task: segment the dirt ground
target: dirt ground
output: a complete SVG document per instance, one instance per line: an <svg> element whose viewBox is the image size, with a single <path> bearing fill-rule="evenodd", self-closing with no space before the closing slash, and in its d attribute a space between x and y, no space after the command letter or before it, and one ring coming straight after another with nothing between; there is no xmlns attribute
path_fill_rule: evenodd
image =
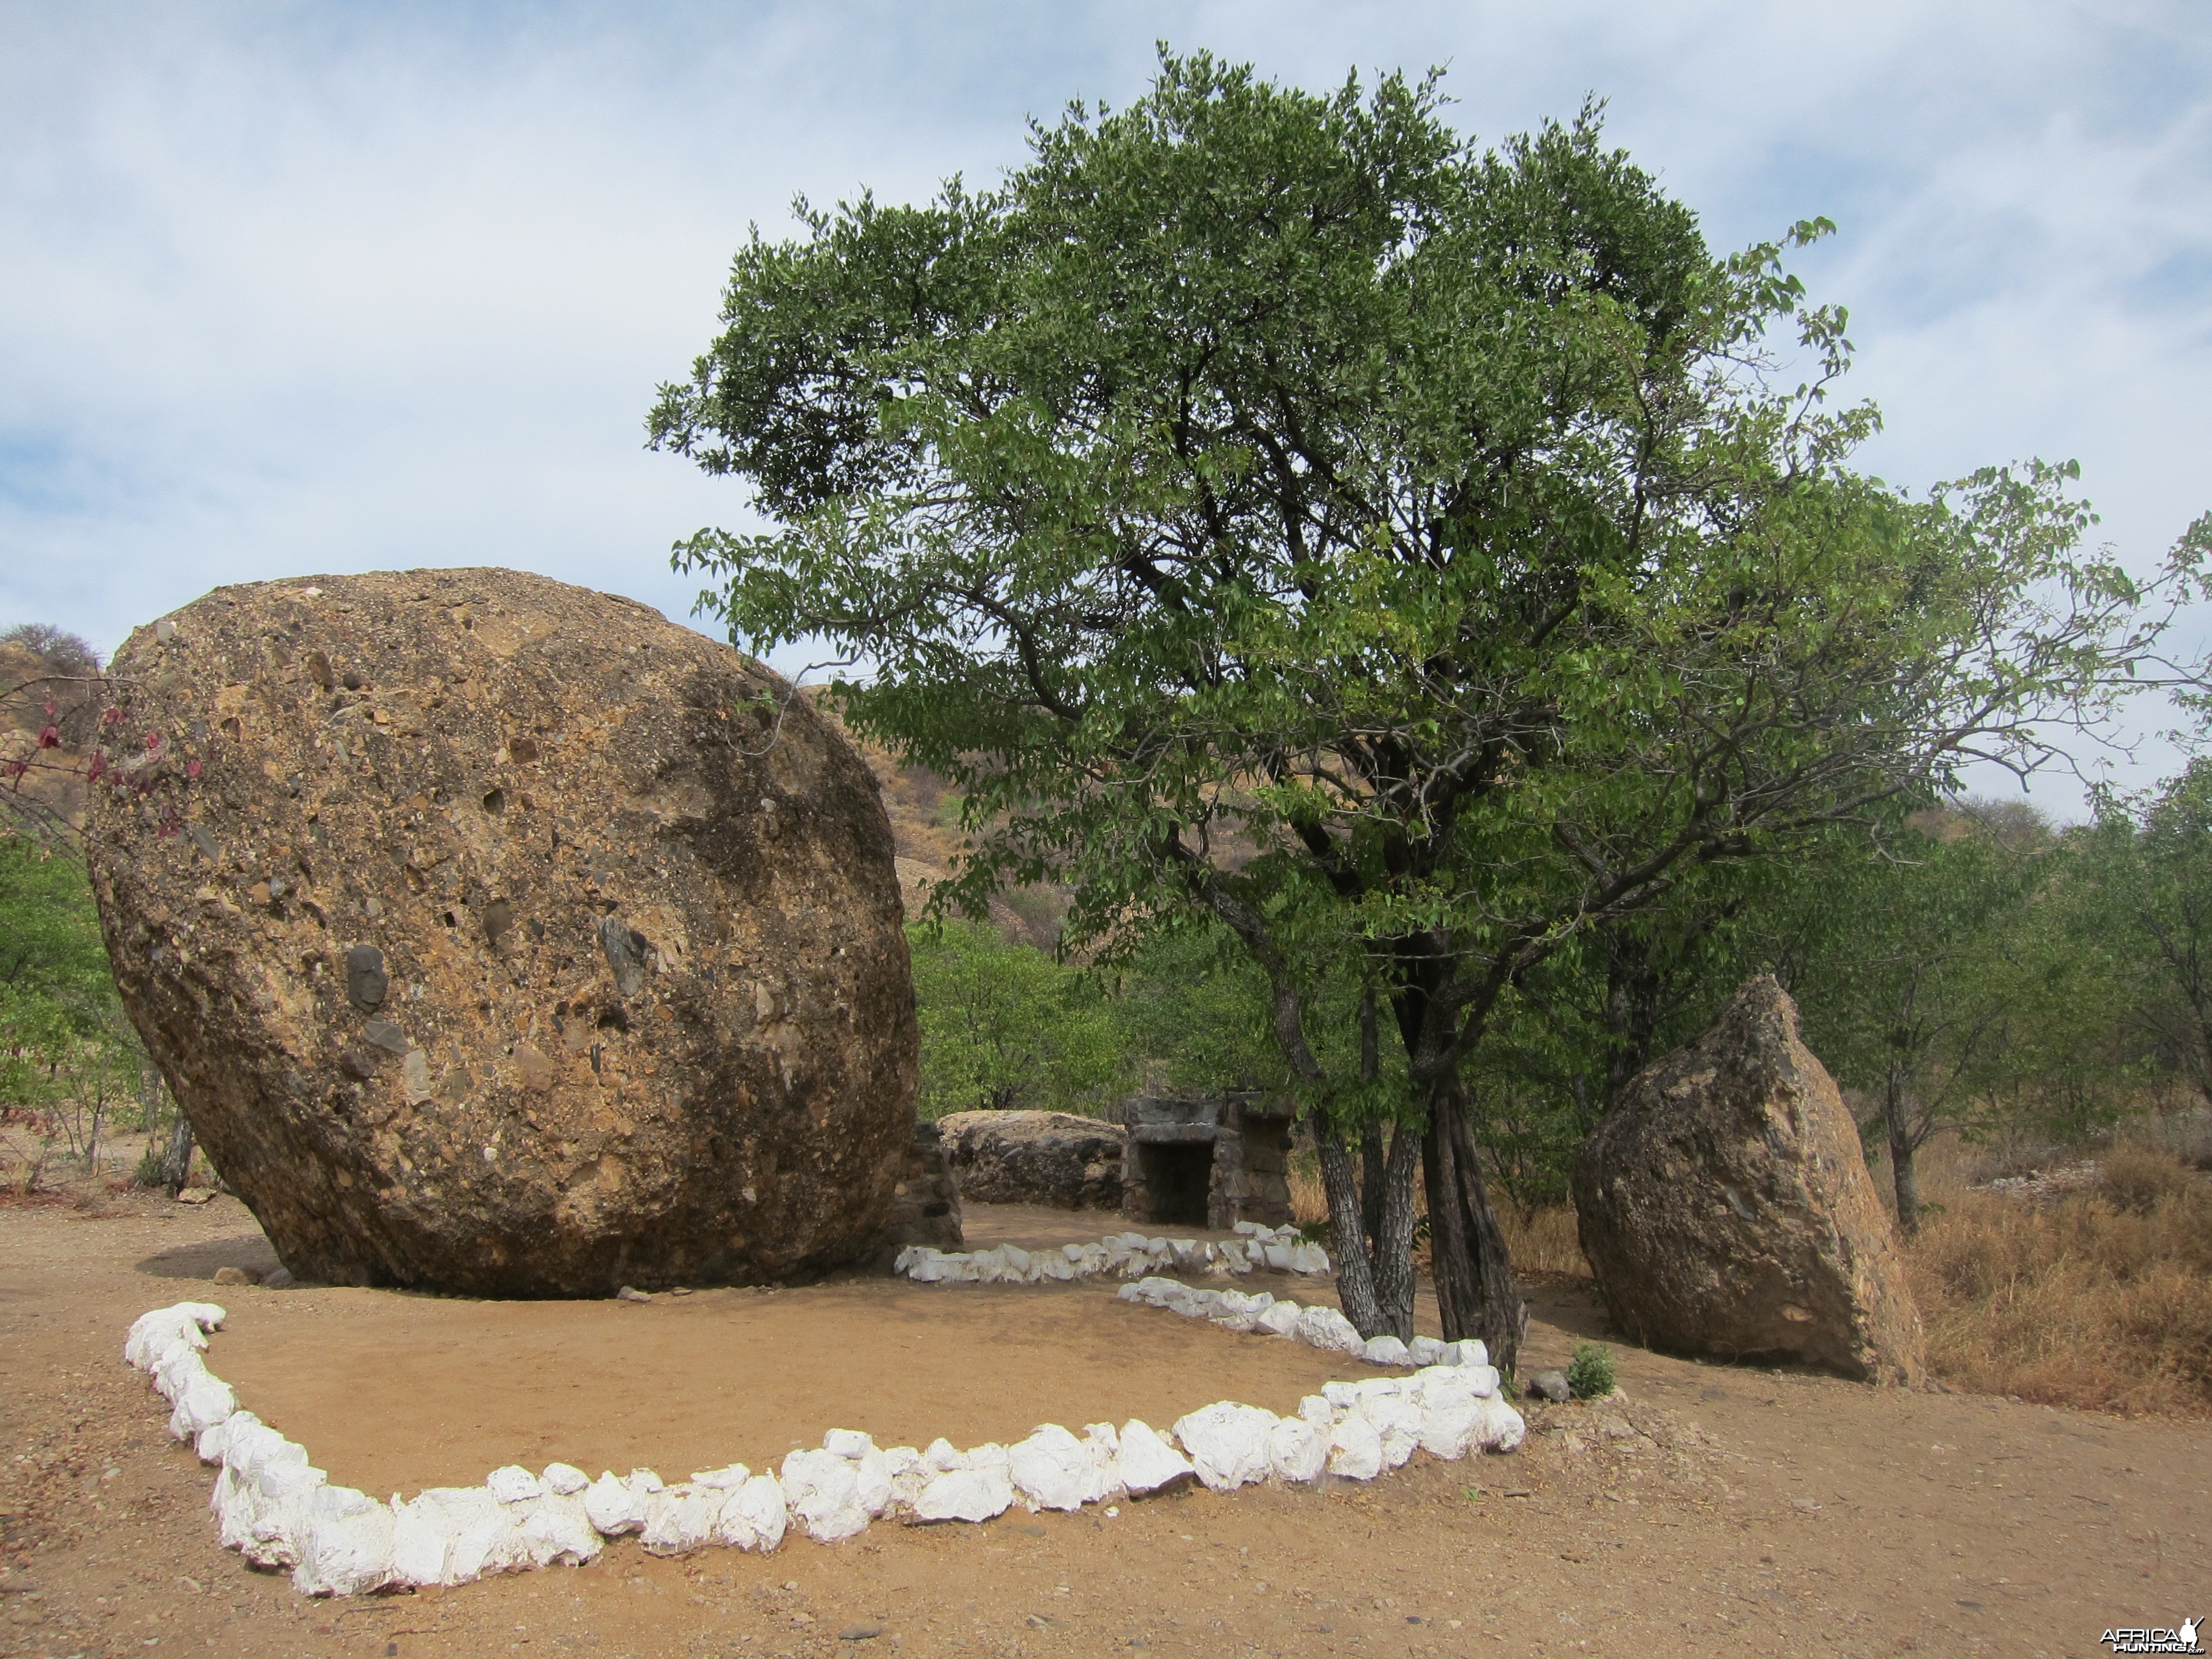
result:
<svg viewBox="0 0 2212 1659"><path fill-rule="evenodd" d="M635 1305L494 1304L350 1291L210 1286L217 1267L272 1265L248 1213L227 1198L198 1211L135 1197L0 1213L0 1654L450 1655L729 1656L1199 1654L2092 1654L2107 1626L2167 1624L2211 1609L2212 1426L2069 1413L1968 1395L1881 1392L1817 1376L1686 1363L1616 1343L1626 1404L1534 1409L1522 1452L1459 1464L1416 1460L1375 1484L1175 1496L1072 1516L1012 1513L983 1528L879 1526L836 1548L797 1539L768 1559L719 1550L661 1561L623 1541L593 1564L411 1595L315 1602L215 1547L206 1472L162 1431L163 1407L118 1356L127 1322L149 1307L205 1296L234 1310L210 1358L251 1406L301 1439L335 1479L381 1488L477 1479L495 1462L562 1455L597 1468L647 1462L672 1478L732 1457L764 1462L835 1424L892 1437L1012 1438L1038 1422L1142 1415L1156 1424L1224 1395L1285 1409L1331 1369L1310 1352L1115 1304L1108 1287L916 1286L856 1280L774 1293L716 1291ZM1576 1292L1540 1288L1526 1367L1560 1361L1602 1321ZM975 1234L1036 1233L1041 1218L989 1214ZM1056 1218L1087 1237L1112 1226Z"/></svg>

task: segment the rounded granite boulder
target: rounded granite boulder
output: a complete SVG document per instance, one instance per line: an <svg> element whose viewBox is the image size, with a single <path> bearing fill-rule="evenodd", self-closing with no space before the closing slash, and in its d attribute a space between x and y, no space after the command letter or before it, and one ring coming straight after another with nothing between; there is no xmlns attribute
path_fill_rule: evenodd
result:
<svg viewBox="0 0 2212 1659"><path fill-rule="evenodd" d="M785 1281L866 1257L884 1239L915 1127L918 1040L890 830L872 778L842 734L763 666L635 603L509 570L467 569L316 578L222 588L132 635L119 654L89 825L95 893L125 1003L210 1156L299 1278L509 1296L605 1295L623 1285Z"/></svg>

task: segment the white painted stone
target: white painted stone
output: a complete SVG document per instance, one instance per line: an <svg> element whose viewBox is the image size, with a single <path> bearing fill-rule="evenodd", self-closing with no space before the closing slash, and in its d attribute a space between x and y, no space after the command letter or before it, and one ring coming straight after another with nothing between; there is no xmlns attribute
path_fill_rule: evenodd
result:
<svg viewBox="0 0 2212 1659"><path fill-rule="evenodd" d="M226 1419L203 1430L198 1437L195 1447L196 1453L202 1463L218 1464L222 1462L230 1436L246 1428L261 1426L260 1420L251 1413L240 1409Z"/></svg>
<svg viewBox="0 0 2212 1659"><path fill-rule="evenodd" d="M1403 1366L1412 1364L1410 1352L1406 1344L1394 1334L1383 1334L1367 1340L1364 1345L1362 1356L1368 1364L1382 1366Z"/></svg>
<svg viewBox="0 0 2212 1659"><path fill-rule="evenodd" d="M1355 1357L1364 1354L1365 1343L1346 1317L1336 1309L1310 1305L1301 1311L1296 1328L1297 1339L1310 1346Z"/></svg>
<svg viewBox="0 0 2212 1659"><path fill-rule="evenodd" d="M1277 1243L1267 1243L1261 1249L1266 1267L1279 1271L1290 1271L1291 1263L1291 1251L1289 1246Z"/></svg>
<svg viewBox="0 0 2212 1659"><path fill-rule="evenodd" d="M586 1514L591 1524L601 1534L611 1537L642 1531L647 1517L645 1500L648 1494L635 1488L627 1480L618 1479L610 1470L590 1485L584 1495Z"/></svg>
<svg viewBox="0 0 2212 1659"><path fill-rule="evenodd" d="M1193 1465L1142 1420L1132 1419L1120 1429L1117 1474L1124 1487L1133 1497L1158 1490L1194 1473Z"/></svg>
<svg viewBox="0 0 2212 1659"><path fill-rule="evenodd" d="M195 1441L202 1432L227 1420L238 1408L236 1396L231 1387L201 1367L199 1374L177 1395L167 1426L172 1437Z"/></svg>
<svg viewBox="0 0 2212 1659"><path fill-rule="evenodd" d="M1416 1334L1408 1344L1410 1360L1413 1365L1425 1367L1443 1363L1447 1346L1436 1338Z"/></svg>
<svg viewBox="0 0 2212 1659"><path fill-rule="evenodd" d="M1290 1247L1288 1257L1289 1270L1300 1274L1325 1275L1331 1270L1329 1258L1324 1248L1317 1244L1303 1242Z"/></svg>
<svg viewBox="0 0 2212 1659"><path fill-rule="evenodd" d="M503 1504L512 1504L538 1498L543 1493L540 1483L532 1473L522 1466L508 1465L495 1470L487 1478L485 1484L494 1498Z"/></svg>
<svg viewBox="0 0 2212 1659"><path fill-rule="evenodd" d="M1297 1413L1300 1419L1326 1433L1340 1415L1322 1395L1310 1395L1301 1398Z"/></svg>
<svg viewBox="0 0 2212 1659"><path fill-rule="evenodd" d="M851 1460L855 1472L857 1500L863 1512L871 1519L880 1516L892 1502L893 1486L888 1461L883 1452L872 1445L859 1459Z"/></svg>
<svg viewBox="0 0 2212 1659"><path fill-rule="evenodd" d="M1053 1253L1039 1255L1034 1259L1035 1268L1042 1278L1060 1282L1073 1281L1078 1275L1077 1265L1063 1254Z"/></svg>
<svg viewBox="0 0 2212 1659"><path fill-rule="evenodd" d="M1294 1302L1281 1298L1273 1302L1255 1318L1255 1330L1280 1337L1295 1339L1298 1322L1304 1310Z"/></svg>
<svg viewBox="0 0 2212 1659"><path fill-rule="evenodd" d="M922 1454L924 1462L939 1472L950 1472L965 1467L963 1455L945 1439L941 1437L933 1440Z"/></svg>
<svg viewBox="0 0 2212 1659"><path fill-rule="evenodd" d="M540 1477L541 1484L550 1492L562 1496L580 1495L590 1485L589 1478L583 1470L574 1466L562 1462L556 1462L546 1466Z"/></svg>
<svg viewBox="0 0 2212 1659"><path fill-rule="evenodd" d="M651 1496L647 1504L647 1521L641 1535L641 1546L648 1553L665 1557L688 1554L709 1542L726 1497L723 1491L681 1483Z"/></svg>
<svg viewBox="0 0 2212 1659"><path fill-rule="evenodd" d="M860 1498L856 1464L826 1450L795 1450L786 1456L780 1471L786 1499L793 1519L815 1540L829 1544L854 1535L866 1528L869 1517Z"/></svg>
<svg viewBox="0 0 2212 1659"><path fill-rule="evenodd" d="M726 1494L713 1532L716 1540L734 1548L771 1553L781 1545L787 1527L787 1510L782 1485L775 1476L758 1474Z"/></svg>
<svg viewBox="0 0 2212 1659"><path fill-rule="evenodd" d="M1423 1410L1416 1401L1400 1395L1376 1395L1362 1399L1355 1414L1370 1422L1378 1432L1385 1467L1394 1469L1401 1466L1419 1443Z"/></svg>
<svg viewBox="0 0 2212 1659"><path fill-rule="evenodd" d="M1383 1468L1382 1439L1374 1426L1361 1415L1352 1414L1336 1424L1329 1433L1327 1464L1328 1474L1342 1478L1363 1480L1376 1479Z"/></svg>
<svg viewBox="0 0 2212 1659"><path fill-rule="evenodd" d="M955 1470L936 1475L924 1489L914 1509L916 1517L922 1522L963 1521L979 1523L1002 1513L1013 1502L1013 1487L1010 1475L1004 1467Z"/></svg>
<svg viewBox="0 0 2212 1659"><path fill-rule="evenodd" d="M1125 1283L1116 1292L1117 1299L1127 1302L1138 1303L1142 1300L1139 1283Z"/></svg>
<svg viewBox="0 0 2212 1659"><path fill-rule="evenodd" d="M393 1540L395 1580L420 1586L462 1584L513 1565L527 1565L528 1549L519 1526L484 1487L428 1489L395 1513Z"/></svg>
<svg viewBox="0 0 2212 1659"><path fill-rule="evenodd" d="M1472 1389L1479 1396L1494 1395L1498 1390L1500 1375L1497 1369L1486 1364L1465 1365L1460 1368L1470 1377Z"/></svg>
<svg viewBox="0 0 2212 1659"><path fill-rule="evenodd" d="M1127 1493L1119 1471L1120 1437L1112 1423L1102 1422L1085 1425L1084 1446L1091 1468L1085 1493L1086 1503L1106 1503Z"/></svg>
<svg viewBox="0 0 2212 1659"><path fill-rule="evenodd" d="M1030 1253L1017 1245L1008 1243L997 1247L1004 1262L1004 1271L1009 1277L1018 1278L1024 1277L1028 1273L1031 1262Z"/></svg>
<svg viewBox="0 0 2212 1659"><path fill-rule="evenodd" d="M911 1510L929 1479L936 1473L920 1451L909 1446L888 1449L883 1454L892 1486L890 1508Z"/></svg>
<svg viewBox="0 0 2212 1659"><path fill-rule="evenodd" d="M1481 1340L1474 1339L1464 1339L1456 1345L1458 1351L1456 1363L1465 1366L1474 1367L1488 1365L1489 1362L1486 1346Z"/></svg>
<svg viewBox="0 0 2212 1659"><path fill-rule="evenodd" d="M1473 1447L1484 1415L1480 1401L1469 1394L1455 1397L1443 1396L1421 1405L1417 1441L1421 1449L1437 1457L1454 1460L1466 1456Z"/></svg>
<svg viewBox="0 0 2212 1659"><path fill-rule="evenodd" d="M875 1449L872 1437L861 1431L833 1428L825 1433L823 1442L823 1449L838 1457L856 1460Z"/></svg>
<svg viewBox="0 0 2212 1659"><path fill-rule="evenodd" d="M374 1592L392 1581L394 1516L390 1509L355 1489L325 1486L313 1491L307 1503L304 1523L299 1529L292 1581L295 1589L310 1595L349 1595Z"/></svg>
<svg viewBox="0 0 2212 1659"><path fill-rule="evenodd" d="M1082 1442L1060 1425L1039 1425L1028 1437L1008 1447L1008 1470L1015 1489L1030 1509L1077 1510L1086 1500L1095 1474L1090 1454Z"/></svg>
<svg viewBox="0 0 2212 1659"><path fill-rule="evenodd" d="M1329 1448L1326 1430L1301 1417L1279 1419L1268 1432L1267 1454L1271 1471L1278 1480L1297 1484L1308 1484L1320 1478L1326 1466Z"/></svg>
<svg viewBox="0 0 2212 1659"><path fill-rule="evenodd" d="M549 1492L524 1510L519 1528L532 1565L540 1568L556 1565L581 1565L596 1558L604 1545L588 1517L581 1492Z"/></svg>
<svg viewBox="0 0 2212 1659"><path fill-rule="evenodd" d="M1262 1408L1221 1401L1182 1417L1174 1425L1175 1436L1189 1458L1200 1480L1212 1490L1224 1492L1267 1477L1270 1468L1269 1435L1279 1419Z"/></svg>
<svg viewBox="0 0 2212 1659"><path fill-rule="evenodd" d="M1513 1451L1522 1443L1527 1431L1524 1419L1511 1405L1494 1393L1478 1400L1482 1419L1475 1434L1475 1442L1484 1451L1501 1453Z"/></svg>

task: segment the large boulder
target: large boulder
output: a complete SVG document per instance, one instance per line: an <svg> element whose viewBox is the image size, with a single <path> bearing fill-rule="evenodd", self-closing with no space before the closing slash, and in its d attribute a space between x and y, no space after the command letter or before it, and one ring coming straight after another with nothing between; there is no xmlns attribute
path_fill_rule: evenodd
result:
<svg viewBox="0 0 2212 1659"><path fill-rule="evenodd" d="M1924 1337L1892 1228L1866 1169L1856 1126L1828 1073L1799 1039L1796 1006L1770 975L1744 986L1706 1035L1642 1073L1585 1144L1571 1177L1582 1246L1613 1319L1636 1340L1657 1348L1737 1359L1788 1359L1832 1369L1850 1377L1912 1383L1924 1377Z"/></svg>
<svg viewBox="0 0 2212 1659"><path fill-rule="evenodd" d="M636 1285L787 1280L866 1257L880 1246L913 1137L919 1048L890 833L872 778L845 740L781 678L640 605L509 570L469 569L318 578L222 588L131 636L112 665L123 690L90 822L95 891L125 1003L210 1155L296 1276L503 1295L596 1295Z"/></svg>
<svg viewBox="0 0 2212 1659"><path fill-rule="evenodd" d="M1125 1130L1120 1125L1066 1113L1040 1110L979 1110L947 1115L939 1121L962 1197L968 1201L1029 1204L1069 1209L1092 1208L1118 1210L1121 1201Z"/></svg>

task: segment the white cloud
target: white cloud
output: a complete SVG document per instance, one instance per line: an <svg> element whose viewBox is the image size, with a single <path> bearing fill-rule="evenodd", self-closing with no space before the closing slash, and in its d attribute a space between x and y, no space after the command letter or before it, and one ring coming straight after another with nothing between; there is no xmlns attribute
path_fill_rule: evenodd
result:
<svg viewBox="0 0 2212 1659"><path fill-rule="evenodd" d="M1819 293L1850 303L1862 357L1853 391L1881 402L1890 423L1867 462L1912 485L2027 453L2078 457L2117 544L2143 567L2211 500L2206 243L2212 210L2212 30L2202 5L1948 4L1347 5L1209 4L226 7L0 7L0 619L52 619L110 646L131 625L226 580L402 564L516 563L686 611L690 585L665 570L668 542L704 522L737 520L737 491L640 448L651 390L707 343L722 272L749 220L778 231L792 194L917 196L951 171L985 179L1020 157L1024 120L1079 95L1124 102L1141 89L1160 35L1308 83L1447 61L1462 125L1490 138L1607 95L1611 132L1701 212L1715 241L1735 246L1825 211L1843 233L1804 261Z"/></svg>

